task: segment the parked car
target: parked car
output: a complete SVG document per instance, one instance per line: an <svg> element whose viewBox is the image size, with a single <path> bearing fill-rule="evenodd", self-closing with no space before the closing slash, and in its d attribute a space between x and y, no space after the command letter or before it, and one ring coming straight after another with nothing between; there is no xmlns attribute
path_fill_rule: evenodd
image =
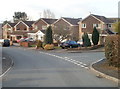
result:
<svg viewBox="0 0 120 89"><path fill-rule="evenodd" d="M10 45L10 40L6 39L4 39L3 46L4 47L9 47Z"/></svg>
<svg viewBox="0 0 120 89"><path fill-rule="evenodd" d="M22 39L17 40L17 43L25 41L25 38L20 38Z"/></svg>
<svg viewBox="0 0 120 89"><path fill-rule="evenodd" d="M82 39L76 42L82 46L83 46L83 40Z"/></svg>
<svg viewBox="0 0 120 89"><path fill-rule="evenodd" d="M69 40L69 41L64 42L60 44L60 47L64 49L65 48L75 48L80 47L80 43L79 45L76 41Z"/></svg>
<svg viewBox="0 0 120 89"><path fill-rule="evenodd" d="M32 38L27 38L24 40L28 42L29 41L36 41Z"/></svg>

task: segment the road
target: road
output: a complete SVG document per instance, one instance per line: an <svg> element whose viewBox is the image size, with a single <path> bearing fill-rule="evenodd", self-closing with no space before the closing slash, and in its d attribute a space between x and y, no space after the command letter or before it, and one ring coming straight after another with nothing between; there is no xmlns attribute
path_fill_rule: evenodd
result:
<svg viewBox="0 0 120 89"><path fill-rule="evenodd" d="M115 87L119 86L115 82L108 80L104 78L100 78L96 77L96 74L92 72L89 68L91 63L95 61L104 57L104 53L100 52L82 53L75 53L57 52L49 52L32 50L21 48L14 47L10 48L9 47L7 48L3 48L3 52L4 52L11 56L14 62L14 65L11 71L8 72L3 78L3 87Z"/></svg>

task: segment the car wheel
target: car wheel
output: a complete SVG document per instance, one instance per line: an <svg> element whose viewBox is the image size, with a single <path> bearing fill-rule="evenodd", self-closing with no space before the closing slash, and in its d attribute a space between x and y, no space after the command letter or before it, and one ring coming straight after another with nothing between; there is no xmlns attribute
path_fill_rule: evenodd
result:
<svg viewBox="0 0 120 89"><path fill-rule="evenodd" d="M72 48L72 46L69 47Z"/></svg>
<svg viewBox="0 0 120 89"><path fill-rule="evenodd" d="M64 49L64 47L61 48Z"/></svg>

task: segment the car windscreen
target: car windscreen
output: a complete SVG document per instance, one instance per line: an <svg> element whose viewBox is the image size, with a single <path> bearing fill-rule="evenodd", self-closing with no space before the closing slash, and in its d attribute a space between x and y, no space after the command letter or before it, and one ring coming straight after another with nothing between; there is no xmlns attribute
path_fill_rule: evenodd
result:
<svg viewBox="0 0 120 89"><path fill-rule="evenodd" d="M70 41L70 44L78 44L74 41Z"/></svg>

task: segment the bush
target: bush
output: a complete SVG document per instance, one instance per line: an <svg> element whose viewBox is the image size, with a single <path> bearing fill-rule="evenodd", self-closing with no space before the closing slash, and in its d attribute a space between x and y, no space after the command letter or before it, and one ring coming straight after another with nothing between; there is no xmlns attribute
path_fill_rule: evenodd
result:
<svg viewBox="0 0 120 89"><path fill-rule="evenodd" d="M120 33L120 21L119 21L115 23L114 25L115 33L116 31L119 35Z"/></svg>
<svg viewBox="0 0 120 89"><path fill-rule="evenodd" d="M54 45L52 44L46 44L44 47L45 50L53 50L54 49Z"/></svg>
<svg viewBox="0 0 120 89"><path fill-rule="evenodd" d="M43 44L41 40L38 40L37 42L37 46L36 44L37 48L43 48L42 44Z"/></svg>
<svg viewBox="0 0 120 89"><path fill-rule="evenodd" d="M95 28L97 27L94 27L92 35L92 41L94 45L97 45L99 41L99 33L97 29Z"/></svg>
<svg viewBox="0 0 120 89"><path fill-rule="evenodd" d="M83 46L86 47L92 46L91 45L91 43L87 33L84 33L82 37L83 42Z"/></svg>
<svg viewBox="0 0 120 89"><path fill-rule="evenodd" d="M120 45L119 47L120 43L120 35L110 35L112 36L108 36L106 37L105 46L105 55L107 59L110 66L119 67L120 67Z"/></svg>

